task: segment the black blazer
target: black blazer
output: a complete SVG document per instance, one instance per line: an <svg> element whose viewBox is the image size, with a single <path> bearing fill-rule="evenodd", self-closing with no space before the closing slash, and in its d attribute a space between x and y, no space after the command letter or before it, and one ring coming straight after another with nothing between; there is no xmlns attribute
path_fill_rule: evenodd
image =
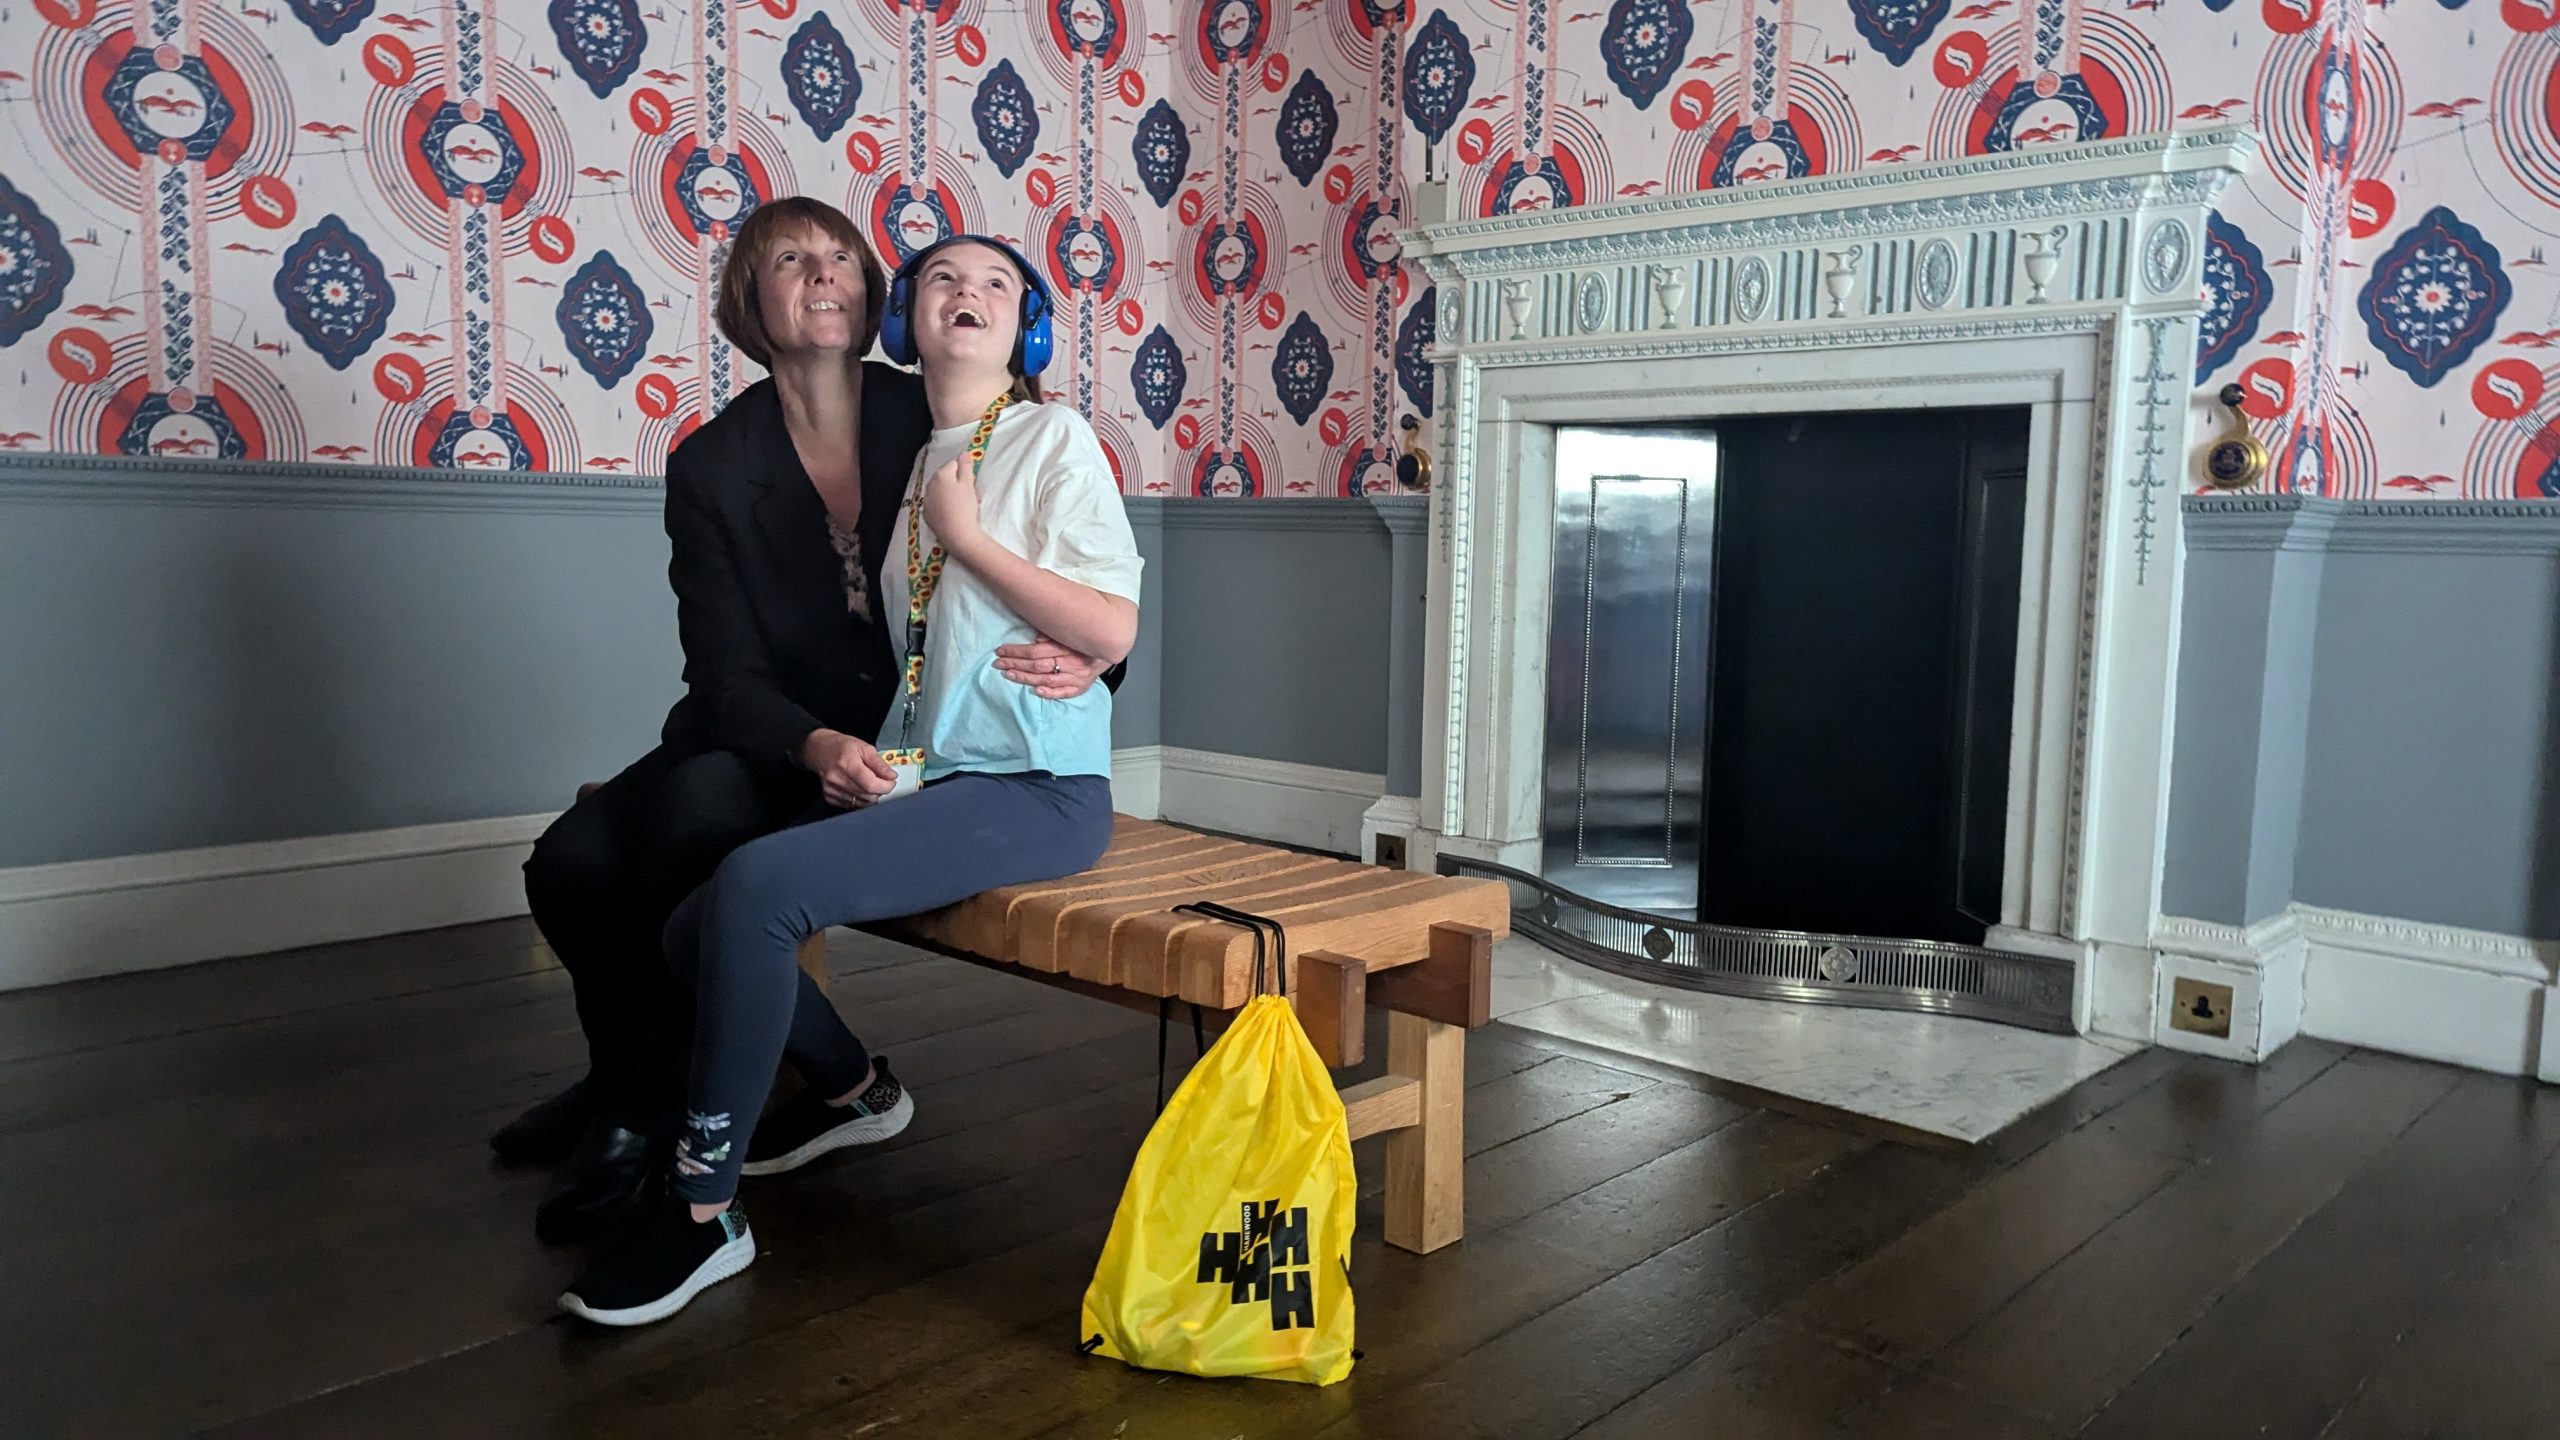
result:
<svg viewBox="0 0 2560 1440"><path fill-rule="evenodd" d="M826 728L869 740L876 737L897 683L887 633L881 623L866 625L846 610L841 564L827 537L825 508L790 442L776 386L769 378L749 388L674 450L667 465L665 526L672 545L670 577L677 599L685 694L672 709L661 732L664 743L695 749L733 750L759 769L798 769L797 750L813 729ZM858 528L865 570L877 578L913 465L931 430L929 409L918 377L877 362L864 362L859 463L863 503Z"/></svg>

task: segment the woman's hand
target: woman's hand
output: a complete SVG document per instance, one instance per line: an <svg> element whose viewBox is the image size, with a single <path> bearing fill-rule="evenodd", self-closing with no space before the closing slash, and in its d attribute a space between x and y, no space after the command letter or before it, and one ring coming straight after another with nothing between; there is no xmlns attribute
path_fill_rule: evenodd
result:
<svg viewBox="0 0 2560 1440"><path fill-rule="evenodd" d="M1107 662L1083 654L1041 635L1033 643L997 647L995 668L1009 680L1032 687L1039 698L1054 700L1070 699L1088 690L1111 665Z"/></svg>
<svg viewBox="0 0 2560 1440"><path fill-rule="evenodd" d="M965 453L935 470L928 480L923 499L924 521L933 533L934 542L956 558L966 560L965 555L982 535L979 522L980 498L973 465Z"/></svg>
<svg viewBox="0 0 2560 1440"><path fill-rule="evenodd" d="M896 774L871 744L855 737L824 728L812 732L803 743L800 758L802 765L818 777L825 800L840 809L856 809L870 804L894 789Z"/></svg>

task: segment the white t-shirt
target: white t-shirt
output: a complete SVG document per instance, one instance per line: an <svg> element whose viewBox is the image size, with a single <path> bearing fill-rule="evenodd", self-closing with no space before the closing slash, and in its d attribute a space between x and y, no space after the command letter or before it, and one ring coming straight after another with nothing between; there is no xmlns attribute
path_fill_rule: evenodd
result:
<svg viewBox="0 0 2560 1440"><path fill-rule="evenodd" d="M882 749L924 745L927 781L957 772L1110 775L1111 694L1099 683L1070 700L1045 700L993 668L997 646L1031 642L1037 633L961 562L947 561L928 611L925 673L913 736L901 729L910 591L906 573L907 535L913 509L903 504L882 569L880 604L900 665L900 685L884 729ZM981 524L992 541L1061 577L1137 603L1142 563L1117 485L1091 425L1069 405L1016 402L1002 411L977 470ZM978 420L933 432L910 477L909 496L943 464L965 452ZM935 538L927 525L919 539L919 557L929 554Z"/></svg>

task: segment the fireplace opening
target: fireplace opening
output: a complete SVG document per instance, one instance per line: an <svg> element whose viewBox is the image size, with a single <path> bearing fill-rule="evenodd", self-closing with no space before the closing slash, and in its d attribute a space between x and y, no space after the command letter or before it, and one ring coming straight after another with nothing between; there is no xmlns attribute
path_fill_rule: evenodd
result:
<svg viewBox="0 0 2560 1440"><path fill-rule="evenodd" d="M1548 674L1543 877L1551 886L1609 905L1717 927L1981 944L2001 910L2029 421L2024 408L1780 414L1657 427L1562 428L1556 433L1556 523Z"/></svg>

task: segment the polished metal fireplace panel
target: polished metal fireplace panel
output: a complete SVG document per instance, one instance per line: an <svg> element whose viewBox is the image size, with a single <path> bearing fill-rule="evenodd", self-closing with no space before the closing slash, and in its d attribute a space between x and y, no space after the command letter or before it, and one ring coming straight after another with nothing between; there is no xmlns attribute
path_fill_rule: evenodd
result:
<svg viewBox="0 0 2560 1440"><path fill-rule="evenodd" d="M1701 923L1603 902L1567 891L1547 880L1489 862L1442 852L1437 869L1445 875L1504 880L1510 891L1515 932L1565 956L1632 978L1751 998L1952 1015L2062 1034L2074 1033L2074 966L2066 960L1946 942L1754 929Z"/></svg>
<svg viewBox="0 0 2560 1440"><path fill-rule="evenodd" d="M1565 428L1556 439L1556 529L1545 748L1543 873L1558 886L1611 903L1672 915L1691 915L1697 902L1703 823L1710 567L1719 453L1710 430Z"/></svg>

